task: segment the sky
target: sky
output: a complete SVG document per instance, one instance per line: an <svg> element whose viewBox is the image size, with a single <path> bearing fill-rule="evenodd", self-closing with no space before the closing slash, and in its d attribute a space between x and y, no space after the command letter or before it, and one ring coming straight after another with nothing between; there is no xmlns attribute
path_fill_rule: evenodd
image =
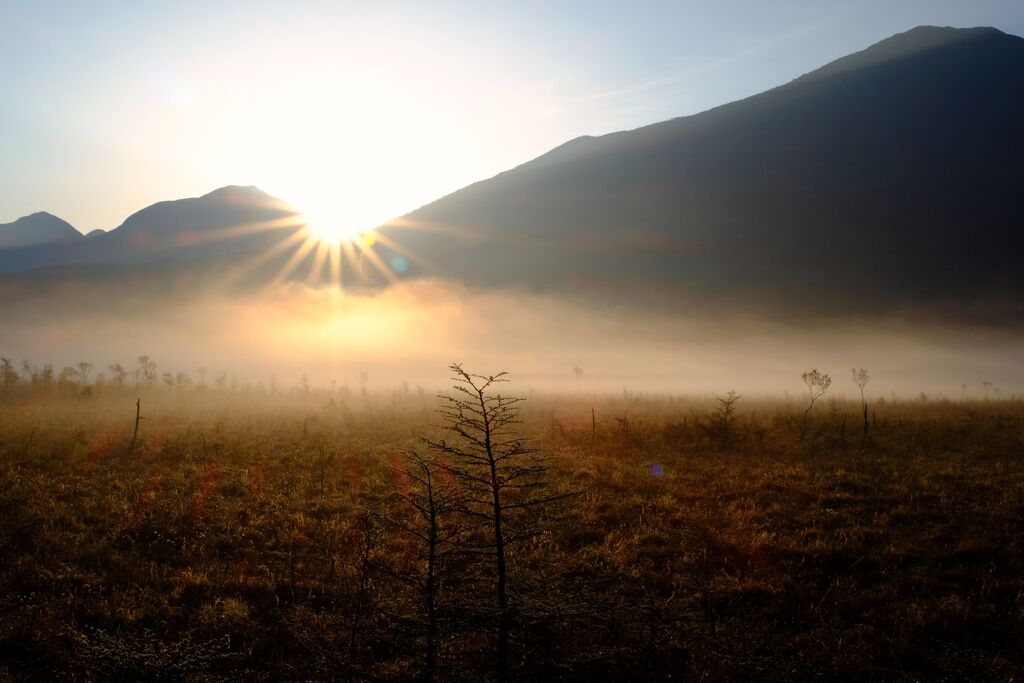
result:
<svg viewBox="0 0 1024 683"><path fill-rule="evenodd" d="M770 88L915 25L990 26L1024 36L1024 5L1018 0L907 0L732 2L468 2L464 0L421 2L89 2L0 0L0 88L0 223L43 209L62 217L82 231L114 228L132 213L157 201L200 195L227 184L255 185L294 204L314 218L364 230L471 183L520 164L576 136L603 134L693 113Z"/></svg>

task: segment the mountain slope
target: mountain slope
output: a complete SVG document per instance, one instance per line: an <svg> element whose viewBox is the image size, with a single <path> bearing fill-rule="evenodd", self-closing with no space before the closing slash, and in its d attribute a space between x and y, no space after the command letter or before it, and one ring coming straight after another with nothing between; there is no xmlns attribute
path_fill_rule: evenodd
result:
<svg viewBox="0 0 1024 683"><path fill-rule="evenodd" d="M28 216L24 216L11 223L0 224L0 249L5 249L74 241L83 237L75 228L65 221L47 212L38 212Z"/></svg>
<svg viewBox="0 0 1024 683"><path fill-rule="evenodd" d="M160 260L193 261L264 249L282 239L282 228L288 228L297 212L292 207L254 187L228 186L199 197L157 203L133 214L119 227L108 232L95 231L75 242L34 246L0 251L0 272L19 272L48 266L142 264Z"/></svg>
<svg viewBox="0 0 1024 683"><path fill-rule="evenodd" d="M523 284L545 288L571 287L597 296L652 295L682 304L775 312L835 309L874 313L920 307L992 308L996 317L1017 309L1024 282L1019 260L1024 244L1024 204L1018 197L1024 182L1024 40L995 30L922 27L891 38L770 91L698 114L620 133L574 140L528 163L429 204L384 231L447 275L479 284ZM402 223L427 229L405 230Z"/></svg>
<svg viewBox="0 0 1024 683"><path fill-rule="evenodd" d="M522 287L632 305L651 304L675 315L712 310L795 319L808 315L891 315L920 312L944 318L1024 323L1024 203L1019 200L1024 170L1024 40L995 30L919 27L838 60L775 89L692 116L599 137L577 138L534 160L427 205L380 231L403 248L391 255L385 238L375 244L383 263L403 262L403 276L439 276L475 285ZM0 272L40 271L30 277L5 276L0 283L18 296L49 281L83 282L99 272L106 281L135 278L155 263L171 287L178 267L187 281L273 248L296 229L295 209L255 188L231 186L197 198L158 203L133 215L116 229L67 242L0 249ZM279 278L291 256L280 250L248 283ZM312 268L314 253L309 250L289 271L302 279ZM360 271L345 268L346 287Z"/></svg>

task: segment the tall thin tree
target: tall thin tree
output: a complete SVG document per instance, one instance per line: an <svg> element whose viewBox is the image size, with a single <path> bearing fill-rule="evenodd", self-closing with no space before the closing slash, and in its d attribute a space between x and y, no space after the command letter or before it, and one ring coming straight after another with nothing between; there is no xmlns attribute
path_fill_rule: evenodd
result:
<svg viewBox="0 0 1024 683"><path fill-rule="evenodd" d="M868 414L868 409L865 396L865 387L871 381L871 376L865 368L854 369L851 369L851 376L859 389L862 403L863 425L863 433L866 438L869 429Z"/></svg>
<svg viewBox="0 0 1024 683"><path fill-rule="evenodd" d="M801 379L807 387L809 403L802 418L800 434L802 440L806 433L806 426L809 415L812 410L815 403L818 399L825 395L832 382L831 378L828 374L822 373L816 369L812 369L801 374Z"/></svg>
<svg viewBox="0 0 1024 683"><path fill-rule="evenodd" d="M461 517L462 503L461 489L446 467L439 462L436 455L424 456L414 450L405 452L405 466L395 469L400 483L395 495L398 503L397 508L386 520L418 541L417 565L422 568L412 573L393 568L384 568L385 572L411 588L422 611L422 623L421 634L425 640L421 677L425 681L433 681L437 669L438 649L444 621L440 612L443 607L445 588L453 582L450 559L461 551L461 541L469 527Z"/></svg>
<svg viewBox="0 0 1024 683"><path fill-rule="evenodd" d="M507 382L507 373L484 375L470 373L459 364L451 364L454 395L441 396L444 406L440 411L444 419L443 429L455 437L454 442L426 439L426 443L440 456L451 459L450 469L459 479L463 492L463 513L487 523L490 538L483 550L493 559L494 595L496 606L496 678L503 682L509 678L509 635L512 624L509 583L508 547L537 531L538 507L573 494L569 493L549 495L545 490L549 484L545 477L550 466L537 450L527 445L516 431L520 423L519 404L525 399L495 393L500 384Z"/></svg>
<svg viewBox="0 0 1024 683"><path fill-rule="evenodd" d="M147 355L140 355L138 358L139 371L141 380L145 381L148 389L151 389L153 384L157 378L157 364Z"/></svg>

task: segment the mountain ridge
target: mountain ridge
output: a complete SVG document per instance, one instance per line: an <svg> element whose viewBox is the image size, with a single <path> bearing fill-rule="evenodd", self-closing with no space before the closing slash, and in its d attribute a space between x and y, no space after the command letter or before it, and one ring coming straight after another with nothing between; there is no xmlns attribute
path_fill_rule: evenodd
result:
<svg viewBox="0 0 1024 683"><path fill-rule="evenodd" d="M66 221L46 211L38 211L5 224L0 224L0 249L6 249L70 241L82 237L81 233Z"/></svg>
<svg viewBox="0 0 1024 683"><path fill-rule="evenodd" d="M518 287L628 301L654 300L676 311L757 310L769 315L846 309L863 314L890 314L918 308L958 310L985 309L991 317L1023 321L1024 275L1014 259L1024 248L1024 207L1014 198L1023 182L1024 39L993 29L918 27L881 41L761 93L694 114L599 136L579 136L517 166L443 196L378 229L415 258L402 277L442 277L477 286ZM161 236L171 240L234 223L279 219L296 210L253 186L225 186L197 198L160 202L130 215L120 227L90 239L89 250L42 248L0 253L0 271L73 263L132 263L131 255L105 260L98 245L128 247L129 235L150 235L143 258L202 258L205 249L179 243L153 247ZM214 256L267 247L267 240L223 244ZM199 221L191 209L203 204L220 207ZM379 242L375 247L389 263L389 248ZM427 230L405 230L403 224L426 226Z"/></svg>
<svg viewBox="0 0 1024 683"><path fill-rule="evenodd" d="M475 284L510 285L518 272L535 275L545 287L579 281L633 288L638 277L698 300L703 297L783 308L791 303L816 309L836 304L877 311L919 296L933 301L958 294L947 274L959 273L964 295L975 298L990 293L1012 299L1024 286L1008 255L1022 248L1019 227L1024 220L1013 189L1024 177L1017 155L1024 145L1018 121L1024 116L1024 40L995 30L925 28L899 34L853 55L869 64L859 69L835 68L845 57L770 90L699 113L603 136L575 139L509 171L471 185L412 212L405 220L422 225L464 225L475 239L456 242L390 228L393 238L440 264L445 271ZM623 234L647 235L658 248L623 248ZM896 51L896 58L876 61L871 55ZM924 53L902 48L926 42ZM488 250L501 244L501 259Z"/></svg>
<svg viewBox="0 0 1024 683"><path fill-rule="evenodd" d="M297 213L293 207L253 186L227 185L200 196L156 202L131 214L118 226L108 231L96 230L67 243L17 245L0 251L0 272L18 272L67 265L144 263L160 259L177 258L192 260L257 249L267 245L268 224L283 221Z"/></svg>

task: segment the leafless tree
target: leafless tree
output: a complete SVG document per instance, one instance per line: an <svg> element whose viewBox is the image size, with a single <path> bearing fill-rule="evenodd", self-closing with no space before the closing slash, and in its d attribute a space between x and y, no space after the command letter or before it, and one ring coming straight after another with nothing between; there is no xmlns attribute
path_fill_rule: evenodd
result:
<svg viewBox="0 0 1024 683"><path fill-rule="evenodd" d="M122 387L128 375L127 371L121 363L115 363L108 366L112 378L114 383L117 387Z"/></svg>
<svg viewBox="0 0 1024 683"><path fill-rule="evenodd" d="M148 388L151 389L153 384L157 378L157 364L147 355L140 355L138 358L139 371L141 380L145 382Z"/></svg>
<svg viewBox="0 0 1024 683"><path fill-rule="evenodd" d="M18 383L18 375L14 368L13 362L8 357L0 357L0 381L5 392L10 390Z"/></svg>
<svg viewBox="0 0 1024 683"><path fill-rule="evenodd" d="M871 379L869 372L864 368L851 368L851 377L859 389L862 403L863 425L863 433L866 437L869 428L868 415L868 410L865 395L865 388Z"/></svg>
<svg viewBox="0 0 1024 683"><path fill-rule="evenodd" d="M735 391L729 391L725 396L715 396L719 404L711 417L710 423L710 430L713 436L717 437L720 443L723 448L727 445L730 437L730 427L735 411L736 404L741 397L737 395Z"/></svg>
<svg viewBox="0 0 1024 683"><path fill-rule="evenodd" d="M83 386L87 385L89 382L89 375L93 367L92 363L87 362L79 362L77 367L80 375Z"/></svg>
<svg viewBox="0 0 1024 683"><path fill-rule="evenodd" d="M386 521L418 541L417 566L423 568L411 574L395 568L384 568L385 573L399 580L413 590L422 609L421 629L419 634L426 639L422 667L422 680L432 681L436 672L438 647L444 620L440 612L444 589L453 586L449 560L461 552L461 542L469 527L461 518L462 496L459 484L451 475L450 469L438 462L438 456L424 456L413 450L405 452L405 466L396 471L401 481L395 496L398 502L397 509Z"/></svg>
<svg viewBox="0 0 1024 683"><path fill-rule="evenodd" d="M190 385L191 381L188 374L183 372L175 373L175 385L178 387L179 391L186 389Z"/></svg>
<svg viewBox="0 0 1024 683"><path fill-rule="evenodd" d="M504 372L493 375L471 374L459 364L451 364L454 395L441 396L445 406L439 411L444 419L443 429L455 437L455 441L425 439L426 443L440 458L451 461L450 468L461 484L463 493L463 513L484 523L489 529L489 540L477 550L492 559L495 580L494 593L497 608L496 631L496 674L499 681L507 681L509 674L509 634L512 622L508 581L508 547L536 532L538 507L572 494L548 495L545 475L550 466L537 450L528 446L516 431L520 423L519 404L524 398L507 396L495 392L499 385L508 381Z"/></svg>
<svg viewBox="0 0 1024 683"><path fill-rule="evenodd" d="M141 416L141 400L137 398L136 405L136 413L132 438L128 450L129 454L133 451L137 442L140 423L145 417Z"/></svg>
<svg viewBox="0 0 1024 683"><path fill-rule="evenodd" d="M58 375L57 380L58 384L62 386L76 386L76 378L80 375L76 368L69 366L65 366Z"/></svg>
<svg viewBox="0 0 1024 683"><path fill-rule="evenodd" d="M573 369L574 374L576 378L577 390L577 394L580 389L580 382L582 377L584 373L584 369L576 365Z"/></svg>
<svg viewBox="0 0 1024 683"><path fill-rule="evenodd" d="M354 572L354 591L352 597L352 610L349 621L348 666L350 675L348 680L356 680L356 665L360 633L363 620L372 607L370 590L372 573L375 566L373 558L379 544L379 529L375 519L369 512L363 511L356 520L360 538L357 551L351 559Z"/></svg>
<svg viewBox="0 0 1024 683"><path fill-rule="evenodd" d="M807 419L816 401L820 398L825 395L832 382L831 377L827 374L822 373L815 369L801 373L801 377L808 390L809 403L801 422L801 439L805 436Z"/></svg>

